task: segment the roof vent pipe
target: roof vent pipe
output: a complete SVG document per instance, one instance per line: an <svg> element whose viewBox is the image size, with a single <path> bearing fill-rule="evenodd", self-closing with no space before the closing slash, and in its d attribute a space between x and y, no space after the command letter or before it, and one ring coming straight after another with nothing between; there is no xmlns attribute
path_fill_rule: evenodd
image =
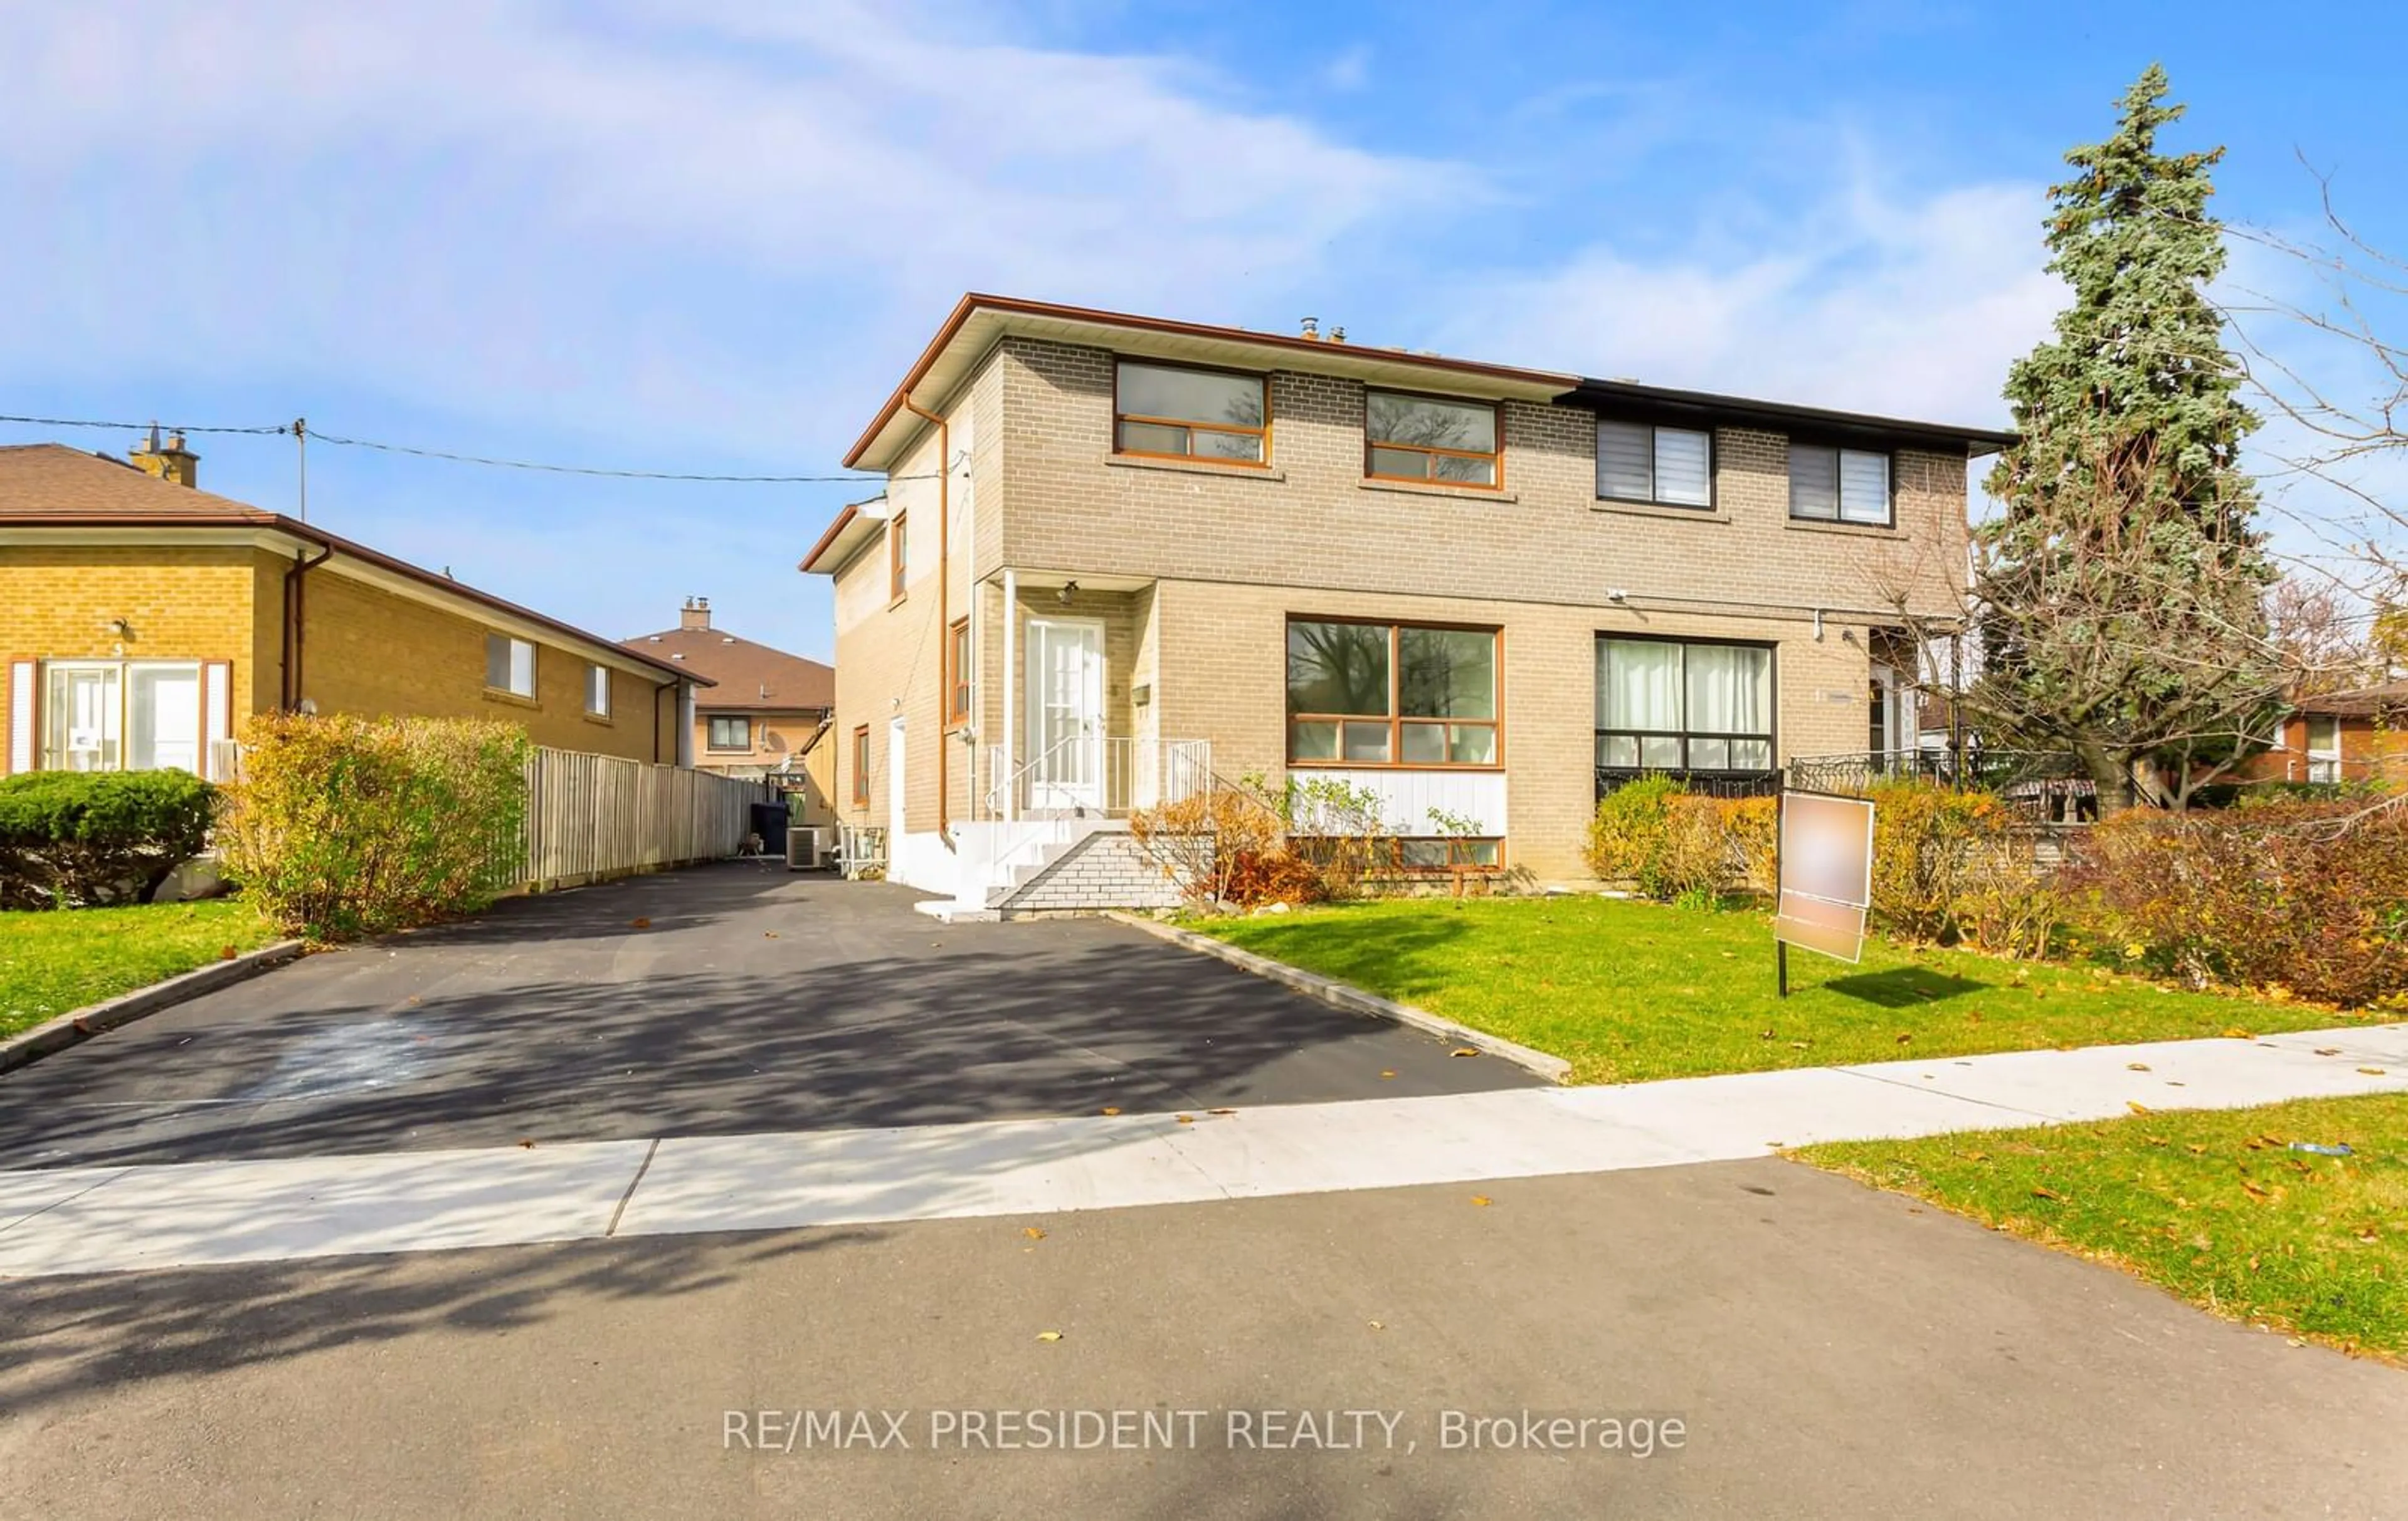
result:
<svg viewBox="0 0 2408 1521"><path fill-rule="evenodd" d="M1319 341L1318 318L1313 316L1304 316L1300 323L1300 336L1307 340Z"/></svg>

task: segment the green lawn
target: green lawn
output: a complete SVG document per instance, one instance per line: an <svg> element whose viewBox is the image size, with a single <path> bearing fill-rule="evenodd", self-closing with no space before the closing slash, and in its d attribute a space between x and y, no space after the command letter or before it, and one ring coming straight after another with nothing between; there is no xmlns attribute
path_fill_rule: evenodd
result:
<svg viewBox="0 0 2408 1521"><path fill-rule="evenodd" d="M1793 951L1791 998L1777 999L1769 919L1759 912L1696 911L1587 895L1538 898L1409 899L1194 923L1191 928L1570 1060L1574 1083L1619 1082L1830 1064L2307 1028L2344 1024L2347 1017L2328 1009L2173 990L2089 969L2013 962L1958 951L1908 950L1871 940L1858 967Z"/></svg>
<svg viewBox="0 0 2408 1521"><path fill-rule="evenodd" d="M1993 1226L2114 1263L2217 1313L2392 1357L2408 1357L2408 1095L2298 1101L2243 1111L2154 1114L2100 1124L1813 1147L1796 1153L1804 1160L1924 1198ZM2355 1155L2331 1157L2289 1150L2291 1141L2351 1146Z"/></svg>
<svg viewBox="0 0 2408 1521"><path fill-rule="evenodd" d="M254 949L280 938L250 905L236 897L188 903L0 913L0 1038L13 1035L64 1012L194 969L231 954Z"/></svg>

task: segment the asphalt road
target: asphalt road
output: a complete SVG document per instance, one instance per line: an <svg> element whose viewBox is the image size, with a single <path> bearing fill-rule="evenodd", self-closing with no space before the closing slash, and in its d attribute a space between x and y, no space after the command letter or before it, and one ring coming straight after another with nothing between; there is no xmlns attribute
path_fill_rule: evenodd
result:
<svg viewBox="0 0 2408 1521"><path fill-rule="evenodd" d="M134 1515L1578 1517L2367 1517L2399 1514L2408 1487L2408 1373L2214 1320L2125 1277L1790 1163L1768 1160L1484 1185L1432 1188L741 1237L666 1239L0 1284L0 1515L58 1521ZM1170 1445L1062 1451L962 1448L974 1412L995 1440L1011 1412L1079 1434L1082 1410ZM1584 1451L1446 1450L1449 1411L1522 1429L1523 1412L1587 1422ZM850 1446L789 1423L802 1410L836 1416ZM1297 1448L1305 1415L1343 1449ZM1656 1420L1652 1456L1633 1456L1639 1419Z"/></svg>
<svg viewBox="0 0 2408 1521"><path fill-rule="evenodd" d="M1473 1091L1537 1081L1493 1057L1457 1058L1430 1038L1331 1008L1125 927L1095 919L945 926L912 911L908 890L792 874L774 864L732 863L505 903L477 921L306 959L0 1076L0 1169L910 1125L1065 1114L1273 1104Z"/></svg>

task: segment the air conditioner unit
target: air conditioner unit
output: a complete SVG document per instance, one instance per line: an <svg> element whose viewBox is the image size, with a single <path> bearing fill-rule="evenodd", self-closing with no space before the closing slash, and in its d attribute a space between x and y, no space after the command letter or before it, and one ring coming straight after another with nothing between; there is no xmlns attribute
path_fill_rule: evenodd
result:
<svg viewBox="0 0 2408 1521"><path fill-rule="evenodd" d="M786 833L786 862L790 870L819 870L827 868L829 850L826 829L818 827L793 826Z"/></svg>

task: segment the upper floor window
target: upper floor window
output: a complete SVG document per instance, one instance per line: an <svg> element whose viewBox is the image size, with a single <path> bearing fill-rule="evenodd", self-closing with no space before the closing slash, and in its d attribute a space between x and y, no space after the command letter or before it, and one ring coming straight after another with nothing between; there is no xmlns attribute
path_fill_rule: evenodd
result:
<svg viewBox="0 0 2408 1521"><path fill-rule="evenodd" d="M751 719L740 716L711 716L708 719L707 748L713 751L748 751L752 748Z"/></svg>
<svg viewBox="0 0 2408 1521"><path fill-rule="evenodd" d="M499 634L489 634L486 638L486 667L485 685L491 689L531 699L536 696L536 646L529 641Z"/></svg>
<svg viewBox="0 0 2408 1521"><path fill-rule="evenodd" d="M900 601L905 595L909 573L907 512L898 509L889 522L888 539L890 568L890 601Z"/></svg>
<svg viewBox="0 0 2408 1521"><path fill-rule="evenodd" d="M1891 459L1887 453L1798 443L1789 444L1790 513L1793 518L1885 526L1893 524Z"/></svg>
<svg viewBox="0 0 2408 1521"><path fill-rule="evenodd" d="M588 664L586 675L585 711L587 715L598 718L609 718L611 710L610 697L611 692L610 672L608 667L598 664Z"/></svg>
<svg viewBox="0 0 2408 1521"><path fill-rule="evenodd" d="M1125 454L1257 464L1266 461L1268 383L1263 376L1124 361L1117 365L1115 397L1115 451Z"/></svg>
<svg viewBox="0 0 2408 1521"><path fill-rule="evenodd" d="M870 754L870 730L867 725L856 726L853 732L851 799L855 806L867 806L870 796L869 760Z"/></svg>
<svg viewBox="0 0 2408 1521"><path fill-rule="evenodd" d="M1598 425L1597 495L1601 498L1700 509L1713 507L1713 438L1709 432L1601 420Z"/></svg>
<svg viewBox="0 0 2408 1521"><path fill-rule="evenodd" d="M1287 628L1287 696L1290 762L1298 764L1491 767L1498 763L1498 635L1495 630L1296 620Z"/></svg>
<svg viewBox="0 0 2408 1521"><path fill-rule="evenodd" d="M1498 409L1493 404L1371 391L1366 393L1366 476L1371 479L1488 486L1498 485L1501 474Z"/></svg>

